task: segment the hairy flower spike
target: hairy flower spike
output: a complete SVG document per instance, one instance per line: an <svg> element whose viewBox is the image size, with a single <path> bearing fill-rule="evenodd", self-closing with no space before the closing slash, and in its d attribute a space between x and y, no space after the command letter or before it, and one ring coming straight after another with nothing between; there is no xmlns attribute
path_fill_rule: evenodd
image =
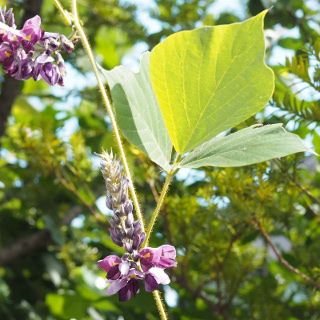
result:
<svg viewBox="0 0 320 320"><path fill-rule="evenodd" d="M37 16L27 20L21 30L17 29L14 23L14 16L11 8L8 11L0 6L0 63L5 72L12 77L21 80L26 80L32 77L36 81L41 79L45 80L48 84L53 85L58 84L63 86L63 78L66 74L64 61L60 53L64 51L68 53L72 52L74 48L73 42L64 36L57 33L50 33L46 32L40 28L41 24L41 18Z"/></svg>
<svg viewBox="0 0 320 320"><path fill-rule="evenodd" d="M176 251L174 247L170 245L165 245L158 248L146 248L140 249L146 237L145 233L141 231L141 224L140 220L134 221L133 212L133 206L128 194L128 188L129 182L128 178L123 175L120 163L114 156L112 152L109 154L103 150L103 153L98 155L101 159L101 171L105 181L107 191L106 202L106 206L113 211L114 215L113 219L110 219L110 233L112 241L117 245L123 247L127 252L120 258L114 255L108 256L102 260L97 261L99 265L107 274L107 281L110 285L105 293L108 295L118 293L120 301L126 301L130 299L132 295L135 296L139 290L139 280L143 280L146 291L151 292L158 289L160 284L167 284L171 281L168 276L163 270L178 265L175 261Z"/></svg>

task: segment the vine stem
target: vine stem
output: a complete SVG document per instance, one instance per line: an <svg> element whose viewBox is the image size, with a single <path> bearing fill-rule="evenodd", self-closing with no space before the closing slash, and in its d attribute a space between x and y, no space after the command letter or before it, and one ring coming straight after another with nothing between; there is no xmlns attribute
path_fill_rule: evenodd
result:
<svg viewBox="0 0 320 320"><path fill-rule="evenodd" d="M156 220L159 214L161 208L163 204L165 197L170 185L172 176L173 176L173 170L171 170L168 174L167 176L160 195L155 211L154 211L147 229L146 234L146 238L144 246L148 246L148 245L153 228Z"/></svg>
<svg viewBox="0 0 320 320"><path fill-rule="evenodd" d="M86 35L81 25L78 14L77 7L77 0L71 0L73 24L74 28L78 31L84 48L88 57L97 80L103 103L108 114L110 118L111 123L113 127L116 140L118 146L120 151L121 158L126 174L130 181L130 186L129 184L130 191L135 208L137 217L141 220L141 228L143 233L145 229L144 223L136 193L134 188L133 181L129 167L127 161L120 134L112 108L111 103L103 83L100 77L90 45ZM168 320L165 307L160 295L160 293L157 289L153 294L159 313L161 320ZM59 0L53 0L64 18L69 18ZM158 204L152 219L154 223L158 214L166 192L162 192L163 196L162 202L161 200L160 205ZM151 226L149 233L149 238L151 233L152 228ZM170 183L170 179L169 178L167 189ZM172 174L172 170L170 173Z"/></svg>
<svg viewBox="0 0 320 320"><path fill-rule="evenodd" d="M159 313L161 320L167 320L169 319L167 315L167 313L159 291L158 290L154 290L156 291L153 291L153 295L156 302L156 303Z"/></svg>
<svg viewBox="0 0 320 320"><path fill-rule="evenodd" d="M65 21L65 22L68 26L72 26L72 22L70 18L70 15L68 13L63 7L59 0L53 0L57 8L62 16L62 17Z"/></svg>
<svg viewBox="0 0 320 320"><path fill-rule="evenodd" d="M108 95L105 87L102 81L97 67L95 61L90 45L89 41L83 29L78 15L77 6L77 0L71 0L73 20L73 24L80 36L82 43L87 55L97 80L98 85L104 106L109 116L112 126L114 130L115 138L119 149L122 162L126 174L130 181L129 188L136 212L137 218L141 220L141 227L143 233L145 231L144 222L138 200L135 190L131 173L128 164L124 149L121 138L120 132L115 118L110 99ZM62 15L66 15L61 4L60 4L58 0L54 0Z"/></svg>

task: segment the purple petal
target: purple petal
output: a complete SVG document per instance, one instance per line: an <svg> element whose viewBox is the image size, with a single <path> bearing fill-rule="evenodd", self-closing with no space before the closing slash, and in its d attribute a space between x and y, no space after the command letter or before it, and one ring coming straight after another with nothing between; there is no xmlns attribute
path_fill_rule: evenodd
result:
<svg viewBox="0 0 320 320"><path fill-rule="evenodd" d="M32 18L27 20L24 25L21 31L27 41L29 41L33 44L35 44L43 35L44 31L40 29L41 22L41 18L37 15L36 16Z"/></svg>
<svg viewBox="0 0 320 320"><path fill-rule="evenodd" d="M161 253L161 249L157 248L156 249L154 248L146 247L139 252L140 256L140 261L142 269L146 272L147 271L151 268L155 266L158 262L160 258Z"/></svg>
<svg viewBox="0 0 320 320"><path fill-rule="evenodd" d="M144 286L145 284L145 289L147 292L151 292L155 290L158 290L159 286L158 282L156 280L154 276L150 274L146 274L145 277Z"/></svg>
<svg viewBox="0 0 320 320"><path fill-rule="evenodd" d="M57 84L58 80L59 80L60 74L57 66L49 62L48 62L44 64L40 71L40 73L42 77L49 85L53 85Z"/></svg>
<svg viewBox="0 0 320 320"><path fill-rule="evenodd" d="M119 295L119 301L122 302L128 301L131 297L131 291L130 291L128 286L123 287L118 293Z"/></svg>
<svg viewBox="0 0 320 320"><path fill-rule="evenodd" d="M155 266L163 269L177 266L177 264L175 260L176 256L176 251L174 247L170 245L163 245L158 248L161 250L161 255L159 260L156 264Z"/></svg>
<svg viewBox="0 0 320 320"><path fill-rule="evenodd" d="M45 64L43 63L49 62L53 62L54 60L55 59L50 56L44 53L40 55L39 55L36 60L36 63Z"/></svg>
<svg viewBox="0 0 320 320"><path fill-rule="evenodd" d="M144 272L143 274L140 270L134 269L132 269L128 272L127 277L134 278L143 279L144 277Z"/></svg>
<svg viewBox="0 0 320 320"><path fill-rule="evenodd" d="M126 279L119 279L111 282L109 287L107 288L106 293L108 295L112 295L116 293L120 290L127 285L128 280Z"/></svg>
<svg viewBox="0 0 320 320"><path fill-rule="evenodd" d="M119 278L121 274L119 270L119 265L114 265L116 266L111 267L107 274L107 279L110 280L115 280Z"/></svg>
<svg viewBox="0 0 320 320"><path fill-rule="evenodd" d="M102 260L99 260L98 263L99 267L107 272L115 265L121 263L122 261L118 256L114 255L109 255L111 256L108 256Z"/></svg>
<svg viewBox="0 0 320 320"><path fill-rule="evenodd" d="M139 289L139 282L134 278L132 278L128 283L128 289L130 290L131 294L135 296L137 293Z"/></svg>

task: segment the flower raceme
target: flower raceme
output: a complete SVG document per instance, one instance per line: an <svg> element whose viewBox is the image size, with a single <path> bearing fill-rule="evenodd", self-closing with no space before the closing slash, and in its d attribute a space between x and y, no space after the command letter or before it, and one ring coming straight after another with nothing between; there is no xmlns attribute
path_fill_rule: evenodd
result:
<svg viewBox="0 0 320 320"><path fill-rule="evenodd" d="M110 231L112 241L117 245L124 248L127 251L121 258L115 255L108 256L102 260L97 261L100 268L107 272L106 280L109 285L106 291L106 295L112 295L118 293L120 301L126 301L137 294L140 287L139 280L144 281L144 287L147 292L151 292L158 289L160 284L166 284L170 283L170 279L164 271L167 268L176 267L176 251L174 247L170 245L163 245L157 248L146 247L141 249L146 236L144 232L141 232L141 223L139 220L135 221L132 213L133 207L131 202L128 197L128 188L129 180L121 174L121 167L119 161L114 158L112 152L110 155L104 151L100 156L101 160L101 169L106 185L107 192L106 203L107 207L114 212L114 217L110 221L111 226Z"/></svg>
<svg viewBox="0 0 320 320"><path fill-rule="evenodd" d="M108 256L102 260L98 261L99 266L105 271L107 272L107 281L110 285L105 293L109 296L118 292L120 301L126 301L130 299L132 295L136 295L140 287L138 280L144 280L144 287L147 292L151 292L159 289L159 284L167 284L171 282L168 276L164 271L165 268L176 267L177 263L175 262L176 252L174 247L170 245L164 245L157 248L144 248L134 255L126 253L121 259L117 256L113 255ZM166 252L170 252L170 258L166 257Z"/></svg>
<svg viewBox="0 0 320 320"><path fill-rule="evenodd" d="M5 72L10 76L19 80L26 80L32 77L36 81L42 79L51 85L59 84L63 86L63 78L66 74L64 61L60 53L64 51L68 53L72 52L75 44L64 36L57 33L50 33L46 32L40 28L41 24L41 18L36 16L26 21L22 29L18 30L14 22L14 16L11 8L8 12L5 8L0 7L0 63Z"/></svg>

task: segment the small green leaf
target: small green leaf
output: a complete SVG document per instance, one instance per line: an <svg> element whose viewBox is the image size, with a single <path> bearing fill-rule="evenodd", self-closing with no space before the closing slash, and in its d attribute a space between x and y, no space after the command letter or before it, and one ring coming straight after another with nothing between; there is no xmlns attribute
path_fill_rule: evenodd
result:
<svg viewBox="0 0 320 320"><path fill-rule="evenodd" d="M270 159L287 156L287 155L303 151L313 152L305 146L297 135L289 133L283 129L282 124L274 124L259 127L255 125L224 137L216 137L200 146L184 158L180 165L181 168L197 168L202 166L235 167L248 165L265 161Z"/></svg>
<svg viewBox="0 0 320 320"><path fill-rule="evenodd" d="M263 21L267 10L243 23L210 27L205 27L189 31L183 31L172 35L155 47L151 53L150 62L150 71L152 84L160 106L171 140L177 152L182 154L195 148L222 132L242 122L262 109L271 97L274 87L274 79L272 70L266 66L264 61L265 45L263 30Z"/></svg>
<svg viewBox="0 0 320 320"><path fill-rule="evenodd" d="M166 170L170 169L169 163L171 158L172 144L168 134L154 93L151 85L149 71L149 62L150 52L146 52L141 58L140 73L135 73L123 66L117 67L110 71L102 70L110 87L112 97L115 107L118 123L125 137L132 143L149 155L150 159Z"/></svg>

